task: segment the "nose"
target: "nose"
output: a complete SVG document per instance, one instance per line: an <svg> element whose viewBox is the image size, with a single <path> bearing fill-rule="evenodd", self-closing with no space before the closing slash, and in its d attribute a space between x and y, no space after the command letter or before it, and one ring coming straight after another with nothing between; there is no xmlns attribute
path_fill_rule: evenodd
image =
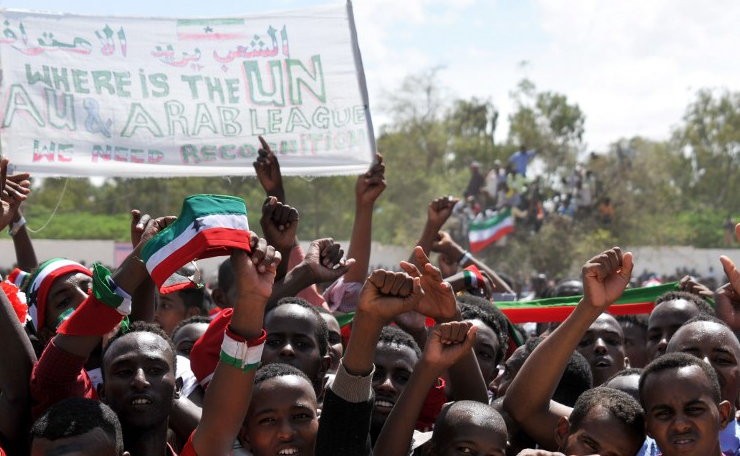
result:
<svg viewBox="0 0 740 456"><path fill-rule="evenodd" d="M679 433L684 433L688 431L691 427L691 420L683 414L677 414L673 422L673 427L675 432L681 434Z"/></svg>
<svg viewBox="0 0 740 456"><path fill-rule="evenodd" d="M149 387L149 383L147 378L143 369L139 368L136 372L131 382L131 386L136 389L142 390Z"/></svg>
<svg viewBox="0 0 740 456"><path fill-rule="evenodd" d="M386 375L382 380L382 382L378 382L375 387L376 391L384 392L388 393L393 394L397 393L397 390L391 379L390 375Z"/></svg>
<svg viewBox="0 0 740 456"><path fill-rule="evenodd" d="M283 357L295 357L295 352L290 343L287 342L281 347L280 352L280 356Z"/></svg>
<svg viewBox="0 0 740 456"><path fill-rule="evenodd" d="M295 431L291 424L289 420L285 419L281 421L278 431L278 437L281 442L289 442L293 440L295 435Z"/></svg>
<svg viewBox="0 0 740 456"><path fill-rule="evenodd" d="M599 338L597 338L594 345L594 352L598 354L603 354L607 353L607 348L605 343L603 339Z"/></svg>
<svg viewBox="0 0 740 456"><path fill-rule="evenodd" d="M665 335L663 335L660 340L656 347L656 357L664 354L665 353L668 341L668 337Z"/></svg>

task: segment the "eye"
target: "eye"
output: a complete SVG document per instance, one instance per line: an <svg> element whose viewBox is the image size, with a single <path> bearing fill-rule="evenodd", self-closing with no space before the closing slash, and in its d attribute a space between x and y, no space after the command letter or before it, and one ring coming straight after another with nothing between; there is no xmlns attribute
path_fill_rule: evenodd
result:
<svg viewBox="0 0 740 456"><path fill-rule="evenodd" d="M394 373L394 379L397 383L405 385L408 381L410 377L410 372L408 372L404 370L405 371L401 371Z"/></svg>
<svg viewBox="0 0 740 456"><path fill-rule="evenodd" d="M266 345L272 347L278 347L282 345L282 339L277 337L272 336L274 337L268 337L266 340Z"/></svg>
<svg viewBox="0 0 740 456"><path fill-rule="evenodd" d="M456 448L456 453L460 454L473 455L475 454L474 450L472 448L466 447L461 446Z"/></svg>
<svg viewBox="0 0 740 456"><path fill-rule="evenodd" d="M648 341L653 342L659 342L661 336L660 333L649 333L648 336Z"/></svg>
<svg viewBox="0 0 740 456"><path fill-rule="evenodd" d="M265 418L261 418L258 422L258 425L263 426L269 426L274 424L278 421L273 417L263 417Z"/></svg>
<svg viewBox="0 0 740 456"><path fill-rule="evenodd" d="M150 367L146 369L147 374L155 376L161 375L167 371L164 368L160 367Z"/></svg>
<svg viewBox="0 0 740 456"><path fill-rule="evenodd" d="M588 337L582 339L581 340L578 344L579 347L584 347L592 344L593 342L592 338Z"/></svg>
<svg viewBox="0 0 740 456"><path fill-rule="evenodd" d="M734 358L727 356L719 356L712 360L711 360L713 364L716 364L720 366L733 366L737 364L736 360Z"/></svg>
<svg viewBox="0 0 740 456"><path fill-rule="evenodd" d="M313 415L310 414L305 412L301 412L303 413L298 413L294 415L293 414L293 419L297 421L310 421L313 419Z"/></svg>
<svg viewBox="0 0 740 456"><path fill-rule="evenodd" d="M65 295L56 305L56 309L64 309L71 306L72 305L72 301L70 297Z"/></svg>
<svg viewBox="0 0 740 456"><path fill-rule="evenodd" d="M685 408L686 415L687 414L691 416L698 416L704 413L705 409L703 406L697 405L693 405Z"/></svg>
<svg viewBox="0 0 740 456"><path fill-rule="evenodd" d="M664 420L669 420L672 416L673 415L672 411L666 409L662 409L657 411L653 413L653 415L656 419L666 421Z"/></svg>
<svg viewBox="0 0 740 456"><path fill-rule="evenodd" d="M122 369L117 369L113 371L113 375L119 377L128 377L132 375L133 371L132 369L126 368L120 368Z"/></svg>
<svg viewBox="0 0 740 456"><path fill-rule="evenodd" d="M493 359L493 356L489 353L485 351L478 351L477 353L478 357L486 360L490 360Z"/></svg>
<svg viewBox="0 0 740 456"><path fill-rule="evenodd" d="M610 337L605 339L607 343L607 344L611 345L616 346L622 345L622 341L619 338L615 337Z"/></svg>
<svg viewBox="0 0 740 456"><path fill-rule="evenodd" d="M329 342L331 345L335 345L341 343L341 335L337 333L330 333L329 336Z"/></svg>

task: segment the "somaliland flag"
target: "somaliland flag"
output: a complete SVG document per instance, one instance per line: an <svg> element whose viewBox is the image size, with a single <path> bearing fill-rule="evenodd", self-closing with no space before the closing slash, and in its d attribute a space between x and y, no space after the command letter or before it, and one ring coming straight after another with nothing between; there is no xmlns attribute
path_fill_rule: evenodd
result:
<svg viewBox="0 0 740 456"><path fill-rule="evenodd" d="M551 298L527 301L521 301L499 302L495 304L513 323L538 322L562 322L567 318L581 299L581 295L576 296ZM656 299L665 292L678 290L678 282L670 282L662 285L630 289L626 289L618 300L608 308L607 312L613 315L647 314L652 311Z"/></svg>
<svg viewBox="0 0 740 456"><path fill-rule="evenodd" d="M244 19L240 18L224 18L222 19L178 19L176 27L178 40L196 40L200 41L205 40L227 40L244 39L248 37L245 31Z"/></svg>
<svg viewBox="0 0 740 456"><path fill-rule="evenodd" d="M471 224L469 230L469 237L470 251L474 253L479 252L489 245L495 242L514 231L514 221L510 208L506 208L483 220L474 220Z"/></svg>

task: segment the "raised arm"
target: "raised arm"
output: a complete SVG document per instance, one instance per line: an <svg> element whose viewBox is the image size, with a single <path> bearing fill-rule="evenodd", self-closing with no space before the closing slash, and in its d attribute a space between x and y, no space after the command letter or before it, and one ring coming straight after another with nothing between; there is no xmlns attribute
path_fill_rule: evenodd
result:
<svg viewBox="0 0 740 456"><path fill-rule="evenodd" d="M264 237L270 245L280 252L281 256L286 261L281 261L276 273L276 281L280 280L287 274L290 252L297 243L296 233L298 228L299 220L299 215L298 210L281 202L274 196L268 196L262 206L262 215L260 223Z"/></svg>
<svg viewBox="0 0 740 456"><path fill-rule="evenodd" d="M507 390L503 405L508 414L544 449L553 451L558 449L554 431L560 418L569 416L571 409L550 400L571 355L589 327L603 311L619 298L629 281L633 267L632 254L628 252L623 254L619 248L615 247L589 260L582 268L582 278L584 285L584 296L570 316L531 353Z"/></svg>
<svg viewBox="0 0 740 456"><path fill-rule="evenodd" d="M0 344L3 348L0 358L0 435L3 441L14 445L5 449L11 454L27 454L26 442L30 426L30 397L29 382L32 369L36 359L32 346L5 292L0 289Z"/></svg>
<svg viewBox="0 0 740 456"><path fill-rule="evenodd" d="M264 312L271 293L277 266L281 259L280 254L263 239L252 242L251 254L240 250L234 250L231 255L237 296L231 321L226 331L219 361L205 397L201 421L192 435L192 445L199 456L221 456L229 453L247 412L251 398L254 375L259 363L266 335L263 329Z"/></svg>
<svg viewBox="0 0 740 456"><path fill-rule="evenodd" d="M431 251L440 253L457 262L463 268L474 264L478 269L486 274L491 280L495 289L497 292L514 293L507 283L496 274L494 270L465 250L455 242L447 232L440 231L432 243Z"/></svg>
<svg viewBox="0 0 740 456"><path fill-rule="evenodd" d="M412 439L415 424L426 398L428 390L441 373L455 363L472 350L475 339L476 328L470 322L449 322L437 326L431 331L421 359L417 364L407 384L398 401L393 408L375 444L374 453L379 455L396 456L404 456L408 454Z"/></svg>
<svg viewBox="0 0 740 456"><path fill-rule="evenodd" d="M431 251L433 243L437 237L439 231L447 220L451 215L454 207L460 199L450 196L444 196L433 200L428 206L427 219L420 238L416 245L420 246L428 256ZM415 256L412 252L408 262L415 263Z"/></svg>
<svg viewBox="0 0 740 456"><path fill-rule="evenodd" d="M423 295L417 307L418 312L426 317L433 318L436 323L446 323L460 320L460 314L455 297L450 284L443 280L440 270L431 263L421 247L417 246L413 251L417 265L421 265L421 272L411 263L402 262L401 266L411 277L420 277ZM449 367L450 391L453 400L471 400L488 403L487 387L474 353L472 349L461 355L455 363L451 363Z"/></svg>
<svg viewBox="0 0 740 456"><path fill-rule="evenodd" d="M326 392L316 444L316 454L324 456L342 456L347 455L362 456L371 454L370 441L369 437L373 402L372 378L374 371L373 363L377 344L382 328L397 315L415 308L422 293L419 279L412 278L406 274L381 270L377 270L372 273L363 286L349 341L334 381Z"/></svg>
<svg viewBox="0 0 740 456"><path fill-rule="evenodd" d="M275 196L279 202L286 203L285 194L279 162L266 140L261 135L259 139L261 147L258 151L258 157L253 164L259 181L268 196ZM287 257L284 259L287 261Z"/></svg>
<svg viewBox="0 0 740 456"><path fill-rule="evenodd" d="M142 321L153 322L155 313L155 283L148 274L142 281L132 294L132 308L130 316L130 321ZM146 228L152 217L148 214L142 214L140 210L135 209L131 211L130 233L132 245L135 249L140 242Z"/></svg>
<svg viewBox="0 0 740 456"><path fill-rule="evenodd" d="M355 188L356 201L355 206L355 215L350 243L347 256L355 259L355 263L344 276L345 282L364 282L367 276L370 258L372 234L372 218L375 202L385 189L386 183L384 175L385 169L382 155L376 153L376 161L367 172L358 177Z"/></svg>
<svg viewBox="0 0 740 456"><path fill-rule="evenodd" d="M344 252L339 244L335 243L331 237L312 241L303 260L286 274L283 280L276 282L269 300L268 308L273 307L281 297L294 296L302 290L316 283L333 281L342 276L355 263L352 258L346 260L342 258Z"/></svg>
<svg viewBox="0 0 740 456"><path fill-rule="evenodd" d="M2 189L2 216L0 216L0 229L9 226L9 232L13 240L17 264L20 269L26 271L31 271L37 267L38 263L27 228L25 219L21 212L20 206L30 192L30 175L26 173L7 176L8 160L4 158L0 163L0 189Z"/></svg>

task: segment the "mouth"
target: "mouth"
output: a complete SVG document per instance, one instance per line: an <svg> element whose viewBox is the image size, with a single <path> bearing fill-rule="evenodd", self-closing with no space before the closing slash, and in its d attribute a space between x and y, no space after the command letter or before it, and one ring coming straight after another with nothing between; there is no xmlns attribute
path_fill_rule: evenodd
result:
<svg viewBox="0 0 740 456"><path fill-rule="evenodd" d="M289 447L287 448L280 449L277 454L280 456L291 456L300 454L300 450L298 448L294 447Z"/></svg>
<svg viewBox="0 0 740 456"><path fill-rule="evenodd" d="M696 440L692 437L683 436L681 437L674 437L671 441L672 444L678 446L684 446L693 444Z"/></svg>
<svg viewBox="0 0 740 456"><path fill-rule="evenodd" d="M153 400L149 397L143 396L138 396L132 399L131 398L130 404L131 406L137 409L146 408L151 405L153 404Z"/></svg>
<svg viewBox="0 0 740 456"><path fill-rule="evenodd" d="M395 402L389 399L385 398L381 399L376 399L375 402L375 409L380 412L383 413L390 413L391 409L392 409L395 403Z"/></svg>
<svg viewBox="0 0 740 456"><path fill-rule="evenodd" d="M612 362L607 358L599 358L594 362L593 366L596 368L605 368L610 367L612 366Z"/></svg>

